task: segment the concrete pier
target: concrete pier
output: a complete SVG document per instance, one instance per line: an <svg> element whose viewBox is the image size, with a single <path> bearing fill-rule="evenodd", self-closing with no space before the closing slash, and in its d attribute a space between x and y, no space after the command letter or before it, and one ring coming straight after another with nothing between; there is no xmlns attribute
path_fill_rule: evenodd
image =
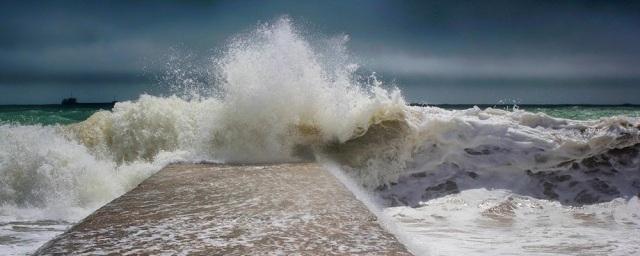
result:
<svg viewBox="0 0 640 256"><path fill-rule="evenodd" d="M101 208L63 234L41 247L36 254L41 255L57 254L70 255L118 254L219 255L410 255L403 245L379 226L374 215L359 201L333 176L317 164L305 163L301 164L253 165L241 166L235 165L189 164L170 165L140 184L136 188Z"/></svg>

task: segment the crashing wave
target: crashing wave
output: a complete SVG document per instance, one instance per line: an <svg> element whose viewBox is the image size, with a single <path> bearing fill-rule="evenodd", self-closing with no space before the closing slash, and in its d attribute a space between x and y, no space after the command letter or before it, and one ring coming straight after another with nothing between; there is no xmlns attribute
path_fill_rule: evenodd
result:
<svg viewBox="0 0 640 256"><path fill-rule="evenodd" d="M329 149L331 156L339 160L366 185L376 189L393 204L417 206L422 202L445 195L479 187L507 189L521 194L573 204L589 204L611 200L618 197L630 198L640 192L640 120L632 118L615 117L591 121L577 121L553 118L543 114L536 114L523 111L486 110L474 109L450 111L437 108L411 108L406 110L418 118L405 122L398 121L370 128L371 133Z"/></svg>
<svg viewBox="0 0 640 256"><path fill-rule="evenodd" d="M55 208L61 211L70 207L91 210L125 192L169 162L176 161L201 161L253 163L298 161L311 154L316 146L329 142L340 143L365 133L368 126L401 115L405 104L398 90L386 91L374 77L362 77L356 73L358 66L349 62L343 46L348 38L343 36L319 41L315 49L304 39L286 17L272 24L263 25L253 32L234 38L221 56L216 58L211 69L217 83L208 97L162 97L143 95L136 101L117 103L112 110L98 112L83 122L66 126L34 126L0 125L0 204L4 205L0 211L17 208ZM51 215L66 217L65 213Z"/></svg>
<svg viewBox="0 0 640 256"><path fill-rule="evenodd" d="M65 126L30 126L0 125L0 201L5 208L66 206L92 210L129 189L171 161L204 161L254 163L302 161L313 155L340 163L348 173L366 187L374 189L394 203L414 206L423 201L465 189L479 187L506 188L523 194L571 203L592 203L635 194L640 190L638 149L640 135L638 119L615 117L592 121L572 121L518 110L510 111L491 109L445 110L433 107L408 107L398 89L387 89L373 76L360 76L357 65L351 63L344 45L349 38L343 36L310 43L284 18L233 39L222 55L215 59L211 68L216 83L208 97L162 97L143 95L136 101L117 103L112 111L100 111L81 123Z"/></svg>

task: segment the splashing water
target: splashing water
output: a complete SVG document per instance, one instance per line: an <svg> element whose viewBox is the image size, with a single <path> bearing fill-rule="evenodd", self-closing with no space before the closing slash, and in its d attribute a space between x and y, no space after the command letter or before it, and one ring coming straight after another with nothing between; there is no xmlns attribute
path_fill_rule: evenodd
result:
<svg viewBox="0 0 640 256"><path fill-rule="evenodd" d="M508 111L489 109L445 110L433 107L408 107L397 89L387 89L373 76L361 76L346 51L347 36L308 42L287 17L261 26L252 32L233 38L206 73L214 83L206 87L178 71L175 96L165 97L142 95L137 101L117 103L112 111L99 111L83 122L64 126L0 125L0 249L16 254L29 252L68 226L110 200L124 193L172 161L202 161L256 163L302 161L315 156L321 163L340 166L345 175L379 202L379 211L416 253L454 254L495 252L500 253L572 253L576 252L625 254L638 252L638 233L640 222L637 194L640 190L640 120L624 116L584 121L553 118L520 110ZM27 234L14 231L14 226L35 227ZM510 241L508 246L495 245L496 236ZM39 233L35 230L47 224L53 228ZM550 233L569 242L548 238ZM602 236L610 238L600 243L594 240Z"/></svg>

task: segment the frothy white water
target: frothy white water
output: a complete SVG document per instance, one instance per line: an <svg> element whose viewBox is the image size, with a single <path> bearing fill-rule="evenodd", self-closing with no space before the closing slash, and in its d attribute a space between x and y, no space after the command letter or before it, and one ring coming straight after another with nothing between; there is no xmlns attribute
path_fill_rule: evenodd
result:
<svg viewBox="0 0 640 256"><path fill-rule="evenodd" d="M638 119L619 117L590 121L575 121L552 118L543 114L515 111L469 109L460 111L452 111L435 108L406 108L405 119L371 127L366 135L329 148L326 152L331 160L338 160L345 172L366 187L375 190L373 197L379 199L382 208L379 214L414 252L421 255L484 255L488 254L503 255L525 254L530 255L586 255L631 255L639 253L640 207L637 196L640 191L640 123Z"/></svg>
<svg viewBox="0 0 640 256"><path fill-rule="evenodd" d="M510 191L481 188L467 190L431 200L416 208L403 206L384 208L384 215L393 219L393 225L404 234L409 234L414 247L431 255L618 255L637 255L640 250L640 219L638 215L640 208L638 197L628 199L618 198L608 202L578 207L563 205L556 201L544 200L516 194Z"/></svg>
<svg viewBox="0 0 640 256"><path fill-rule="evenodd" d="M140 182L169 162L181 160L180 154L158 154L153 161L136 161L120 164L104 156L90 151L86 146L68 138L64 128L52 126L20 126L2 125L0 129L0 251L7 254L27 254L34 251L40 245L66 229L72 223L84 217L100 206L131 189Z"/></svg>
<svg viewBox="0 0 640 256"><path fill-rule="evenodd" d="M364 184L371 186L383 185L396 181L401 175L424 171L431 171L444 168L474 171L484 173L499 173L512 174L527 171L534 173L542 171L561 171L570 169L572 164L579 164L584 160L601 155L616 149L629 149L627 159L621 159L616 168L634 171L638 168L637 150L632 148L640 142L639 120L635 118L617 117L592 121L576 121L552 118L544 114L536 114L523 111L508 111L493 109L444 110L436 107L419 108L415 107L406 107L403 119L390 121L371 127L368 133L329 150L329 153L336 152L337 159L346 154L348 159L342 159L350 166L354 166Z"/></svg>
<svg viewBox="0 0 640 256"><path fill-rule="evenodd" d="M256 163L300 161L314 156L339 164L347 176L380 199L380 212L390 213L389 227L405 240L417 245L414 251L451 253L476 252L496 247L490 242L473 243L472 238L482 233L482 220L477 217L487 210L484 202L501 193L513 193L513 200L532 200L546 207L537 212L514 210L523 208L503 206L517 225L525 225L532 217L557 216L562 219L564 209L589 205L611 210L623 204L627 212L639 211L633 197L640 189L638 145L640 141L639 119L616 117L592 121L571 121L522 111L482 110L477 108L460 111L407 107L398 90L387 90L373 77L360 77L345 50L346 37L319 39L312 44L285 18L233 39L223 53L214 59L210 71L216 83L209 88L196 88L205 94L189 93L166 97L143 95L136 101L117 103L112 111L98 112L84 122L67 126L0 126L0 213L4 229L44 220L55 220L63 226L78 220L101 205L131 189L142 180L172 161L203 161ZM460 228L468 226L469 246L461 246L454 250L434 248L429 232L414 232L413 227L423 231L434 225L423 214L438 214L439 207L459 209L461 217L452 216L451 220ZM43 242L44 238L34 239L7 231L1 235L0 249L14 247L18 243L29 243L32 248ZM612 229L638 230L637 215L630 214L620 222L610 222ZM545 235L544 229L561 232L553 223L531 227ZM575 221L581 232L607 233ZM545 238L520 232L523 238L511 242L525 244L525 240ZM414 220L407 222L396 212L412 212ZM620 237L613 244L620 248L631 240ZM510 247L507 253L523 253L523 246ZM460 207L455 203L461 200L474 207Z"/></svg>
<svg viewBox="0 0 640 256"><path fill-rule="evenodd" d="M317 41L319 51L302 38L288 19L284 18L270 24L263 25L251 33L234 38L222 55L214 59L211 71L217 82L204 97L188 93L189 97L161 97L142 95L137 101L117 103L112 111L98 112L83 122L67 126L28 126L0 125L0 214L3 218L2 226L9 229L28 222L43 220L54 220L68 223L76 221L110 200L126 192L171 161L259 162L282 162L297 161L310 157L315 147L329 141L338 143L365 132L369 125L396 115L406 105L397 90L390 93L380 87L374 77L362 78L356 74L357 66L348 62L344 46L346 36ZM53 232L38 239L9 232L2 234L1 248L18 253L46 241ZM29 244L15 249L15 244Z"/></svg>

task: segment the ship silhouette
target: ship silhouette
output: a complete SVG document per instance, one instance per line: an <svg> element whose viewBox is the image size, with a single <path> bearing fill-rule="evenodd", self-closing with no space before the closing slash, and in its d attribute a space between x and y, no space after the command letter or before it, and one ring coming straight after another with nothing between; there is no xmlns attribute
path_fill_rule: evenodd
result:
<svg viewBox="0 0 640 256"><path fill-rule="evenodd" d="M62 106L69 107L105 107L112 108L117 102L118 101L107 102L87 103L82 103L78 102L77 98L73 97L68 97L70 98L65 98L61 101L60 105Z"/></svg>

